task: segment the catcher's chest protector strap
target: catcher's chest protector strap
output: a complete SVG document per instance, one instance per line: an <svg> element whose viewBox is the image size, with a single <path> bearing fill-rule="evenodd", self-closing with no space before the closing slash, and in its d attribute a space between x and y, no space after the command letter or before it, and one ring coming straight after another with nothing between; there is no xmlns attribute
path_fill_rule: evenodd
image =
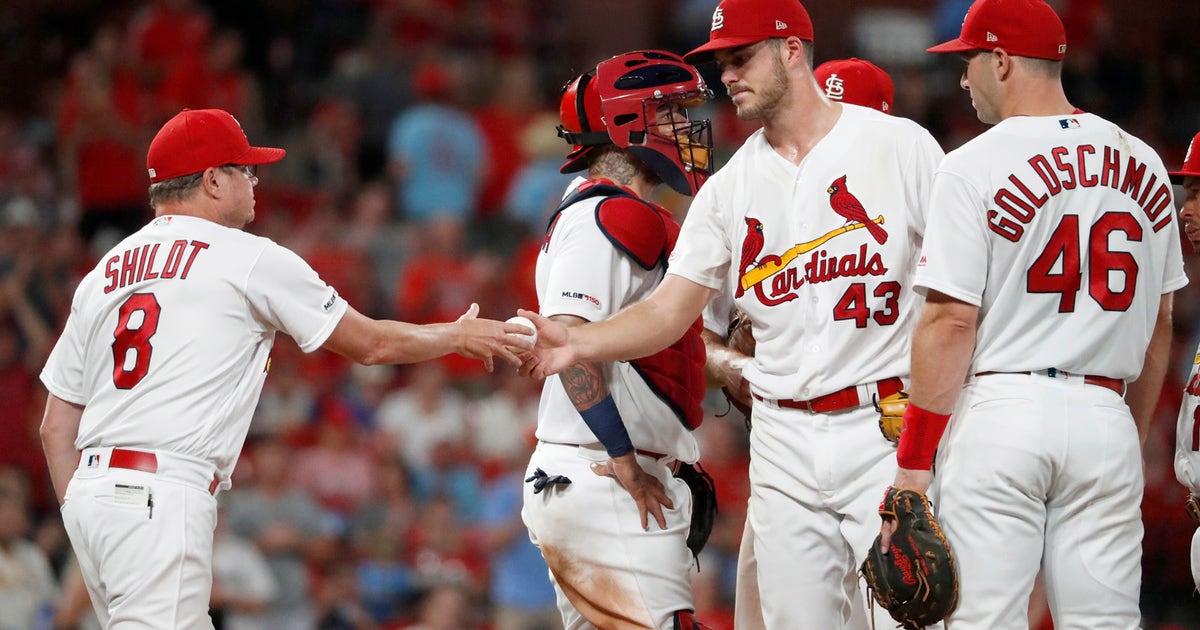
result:
<svg viewBox="0 0 1200 630"><path fill-rule="evenodd" d="M680 227L665 209L640 199L627 190L606 180L588 180L565 199L551 219L551 226L559 212L577 202L599 196L605 197L596 206L597 226L613 245L648 271L662 264L663 268L679 234ZM704 416L701 404L707 387L703 371L706 357L704 344L700 334L703 322L698 318L684 335L672 345L657 353L630 362L649 387L672 409L683 424L690 429L698 428Z"/></svg>

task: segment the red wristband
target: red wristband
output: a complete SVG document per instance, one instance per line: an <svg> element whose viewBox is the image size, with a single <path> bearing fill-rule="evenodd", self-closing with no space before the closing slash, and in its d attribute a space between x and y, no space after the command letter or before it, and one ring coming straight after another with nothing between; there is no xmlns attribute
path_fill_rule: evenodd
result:
<svg viewBox="0 0 1200 630"><path fill-rule="evenodd" d="M909 402L903 416L903 426L897 450L897 461L900 468L915 470L930 470L935 452L950 418L950 414L938 414L921 408Z"/></svg>

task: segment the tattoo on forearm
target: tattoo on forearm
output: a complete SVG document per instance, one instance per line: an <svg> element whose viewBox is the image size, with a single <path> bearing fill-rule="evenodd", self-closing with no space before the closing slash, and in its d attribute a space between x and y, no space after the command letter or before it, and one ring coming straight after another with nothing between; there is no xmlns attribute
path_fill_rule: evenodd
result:
<svg viewBox="0 0 1200 630"><path fill-rule="evenodd" d="M572 366L565 369L560 373L560 379L570 399L577 409L581 410L590 408L602 400L609 393L600 368L600 364L590 362Z"/></svg>

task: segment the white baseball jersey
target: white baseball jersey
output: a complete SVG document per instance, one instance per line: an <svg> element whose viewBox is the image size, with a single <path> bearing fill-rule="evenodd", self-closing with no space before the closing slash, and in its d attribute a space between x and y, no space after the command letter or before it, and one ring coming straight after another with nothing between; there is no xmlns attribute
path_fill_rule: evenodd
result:
<svg viewBox="0 0 1200 630"><path fill-rule="evenodd" d="M915 283L980 307L981 318L971 373L1055 370L1133 380L1138 376L1157 316L1159 296L1186 285L1170 182L1160 158L1145 143L1093 114L1079 113L1063 116L1009 118L947 156L936 176L931 206L939 215L927 232Z"/></svg>
<svg viewBox="0 0 1200 630"><path fill-rule="evenodd" d="M268 370L268 356L277 330L289 334L306 353L321 347L345 313L348 305L299 256L269 240L192 216L161 216L105 254L76 290L69 320L40 377L49 391L59 398L85 407L75 447L113 446L162 450L211 462L227 480L241 449Z"/></svg>
<svg viewBox="0 0 1200 630"><path fill-rule="evenodd" d="M668 271L702 285L734 295L736 305L750 316L757 345L754 360L743 372L755 393L769 399L809 399L855 385L908 374L908 341L918 301L909 280L925 227L924 208L932 175L943 154L931 134L911 121L853 105L843 105L839 121L798 166L779 155L767 142L761 130L752 135L723 168L706 183L692 203ZM722 318L709 309L705 325L713 330Z"/></svg>
<svg viewBox="0 0 1200 630"><path fill-rule="evenodd" d="M1175 470L1179 482L1188 488L1192 494L1200 496L1200 349L1197 350L1186 386L1177 423Z"/></svg>
<svg viewBox="0 0 1200 630"><path fill-rule="evenodd" d="M650 294L664 276L661 267L647 270L616 248L598 228L595 207L604 198L594 197L576 202L561 212L545 242L536 266L536 280L540 311L543 316L572 315L590 321L600 321ZM661 400L628 362L608 362L606 366L609 389L634 446L640 449L667 454L687 463L698 461L699 452L696 440L666 403ZM587 444L596 442L597 438L582 420L563 387L557 374L546 379L539 407L537 438L542 441L563 444ZM568 189L568 196L585 180L578 179Z"/></svg>

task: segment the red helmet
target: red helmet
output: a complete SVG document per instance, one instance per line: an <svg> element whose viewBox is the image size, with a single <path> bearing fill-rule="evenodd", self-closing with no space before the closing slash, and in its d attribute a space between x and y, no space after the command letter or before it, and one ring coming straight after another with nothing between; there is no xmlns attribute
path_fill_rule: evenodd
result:
<svg viewBox="0 0 1200 630"><path fill-rule="evenodd" d="M564 89L560 103L560 119L562 123L558 128L558 135L575 146L560 169L562 173L576 172L586 168L586 156L594 146L612 143L601 115L601 105L598 87L593 72L588 72L571 81Z"/></svg>
<svg viewBox="0 0 1200 630"><path fill-rule="evenodd" d="M687 109L701 104L713 96L693 66L685 63L678 55L662 51L637 51L616 56L598 65L594 72L586 73L568 84L559 107L562 124L558 134L576 147L561 170L565 173L584 169L586 155L592 146L611 143L627 150L654 171L663 181L682 194L693 195L710 175L711 147L711 126L709 120L691 121Z"/></svg>

